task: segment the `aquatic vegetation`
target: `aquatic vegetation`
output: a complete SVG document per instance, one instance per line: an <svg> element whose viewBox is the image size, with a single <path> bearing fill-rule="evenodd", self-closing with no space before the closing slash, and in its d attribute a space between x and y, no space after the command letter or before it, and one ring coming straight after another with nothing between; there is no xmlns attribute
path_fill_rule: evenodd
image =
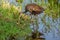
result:
<svg viewBox="0 0 60 40"><path fill-rule="evenodd" d="M22 14L19 14L20 11L21 11L21 7L19 6L18 8L17 6L14 5L11 5L9 3L6 3L5 2L1 4L1 6L0 6L0 40L7 40L9 38L10 35L17 35L17 37L22 37L23 36L23 37L29 34L29 33L31 33L31 29L30 29L30 19L29 16L26 15L22 13ZM27 21L27 20L29 20ZM20 10L20 11L19 10ZM28 31L27 30L28 30Z"/></svg>

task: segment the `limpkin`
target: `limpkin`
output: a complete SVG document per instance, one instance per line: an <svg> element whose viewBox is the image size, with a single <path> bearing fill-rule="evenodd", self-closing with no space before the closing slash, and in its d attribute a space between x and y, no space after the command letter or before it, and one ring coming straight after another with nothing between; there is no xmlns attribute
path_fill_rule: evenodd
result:
<svg viewBox="0 0 60 40"><path fill-rule="evenodd" d="M36 15L43 13L44 9L44 8L36 4L32 3L31 4L27 4L25 7L25 12L23 13L30 12L30 14L35 16L36 17L38 17ZM34 31L32 35L32 38L37 38L36 35L38 36L36 31L37 29L35 30L34 28ZM42 33L38 33L40 35L44 35ZM31 23L34 25L34 22ZM38 29L38 24L37 23L37 27ZM38 18L36 18L34 18L36 19ZM39 20L37 20L37 21L38 21Z"/></svg>
<svg viewBox="0 0 60 40"><path fill-rule="evenodd" d="M40 6L36 4L32 3L31 4L27 4L25 7L25 12L23 13L29 12L34 15L42 13L44 10L45 9Z"/></svg>

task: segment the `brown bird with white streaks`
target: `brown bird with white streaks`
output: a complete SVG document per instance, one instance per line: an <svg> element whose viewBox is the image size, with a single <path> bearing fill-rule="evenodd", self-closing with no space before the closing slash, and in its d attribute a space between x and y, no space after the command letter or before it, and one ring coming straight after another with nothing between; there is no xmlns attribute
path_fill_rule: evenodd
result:
<svg viewBox="0 0 60 40"><path fill-rule="evenodd" d="M25 8L25 12L23 13L29 12L34 15L38 14L43 13L44 10L45 9L40 6L36 4L32 3L31 4L27 4Z"/></svg>

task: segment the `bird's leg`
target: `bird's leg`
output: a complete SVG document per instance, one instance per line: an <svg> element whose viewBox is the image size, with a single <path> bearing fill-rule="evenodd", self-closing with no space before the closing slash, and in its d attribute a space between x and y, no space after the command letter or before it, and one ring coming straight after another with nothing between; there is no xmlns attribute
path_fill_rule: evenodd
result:
<svg viewBox="0 0 60 40"><path fill-rule="evenodd" d="M36 24L36 31L35 29L36 33L36 38L40 37L39 36L38 27L39 29L38 19L38 15L35 15L35 21L36 19L35 24L36 22L35 26Z"/></svg>

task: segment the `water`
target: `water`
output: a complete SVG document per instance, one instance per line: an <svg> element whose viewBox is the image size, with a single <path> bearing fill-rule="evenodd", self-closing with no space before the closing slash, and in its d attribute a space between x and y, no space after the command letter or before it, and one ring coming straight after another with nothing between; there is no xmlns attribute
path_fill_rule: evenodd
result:
<svg viewBox="0 0 60 40"><path fill-rule="evenodd" d="M41 18L43 17L44 13L43 13L39 15L40 19L39 17L39 22L40 22L38 31L42 32L43 34L44 32L44 38L45 36L46 40L60 40L60 29L57 27L60 26L60 21L59 23L60 18L56 19L58 20L53 22L52 19L53 18L48 18L48 16L45 17L47 18L45 18L47 23L49 24L51 29L50 30L50 31L45 33L45 30L46 26L42 23ZM36 2L33 1L35 0L30 1L32 0L25 0L24 2L23 0L22 7L22 11L24 11L25 5L32 2L32 3L36 3ZM16 2L11 0L10 1L11 3L16 4ZM40 3L40 0L37 0L37 4L38 3ZM47 29L49 29L48 26ZM46 1L48 0L44 0Z"/></svg>

